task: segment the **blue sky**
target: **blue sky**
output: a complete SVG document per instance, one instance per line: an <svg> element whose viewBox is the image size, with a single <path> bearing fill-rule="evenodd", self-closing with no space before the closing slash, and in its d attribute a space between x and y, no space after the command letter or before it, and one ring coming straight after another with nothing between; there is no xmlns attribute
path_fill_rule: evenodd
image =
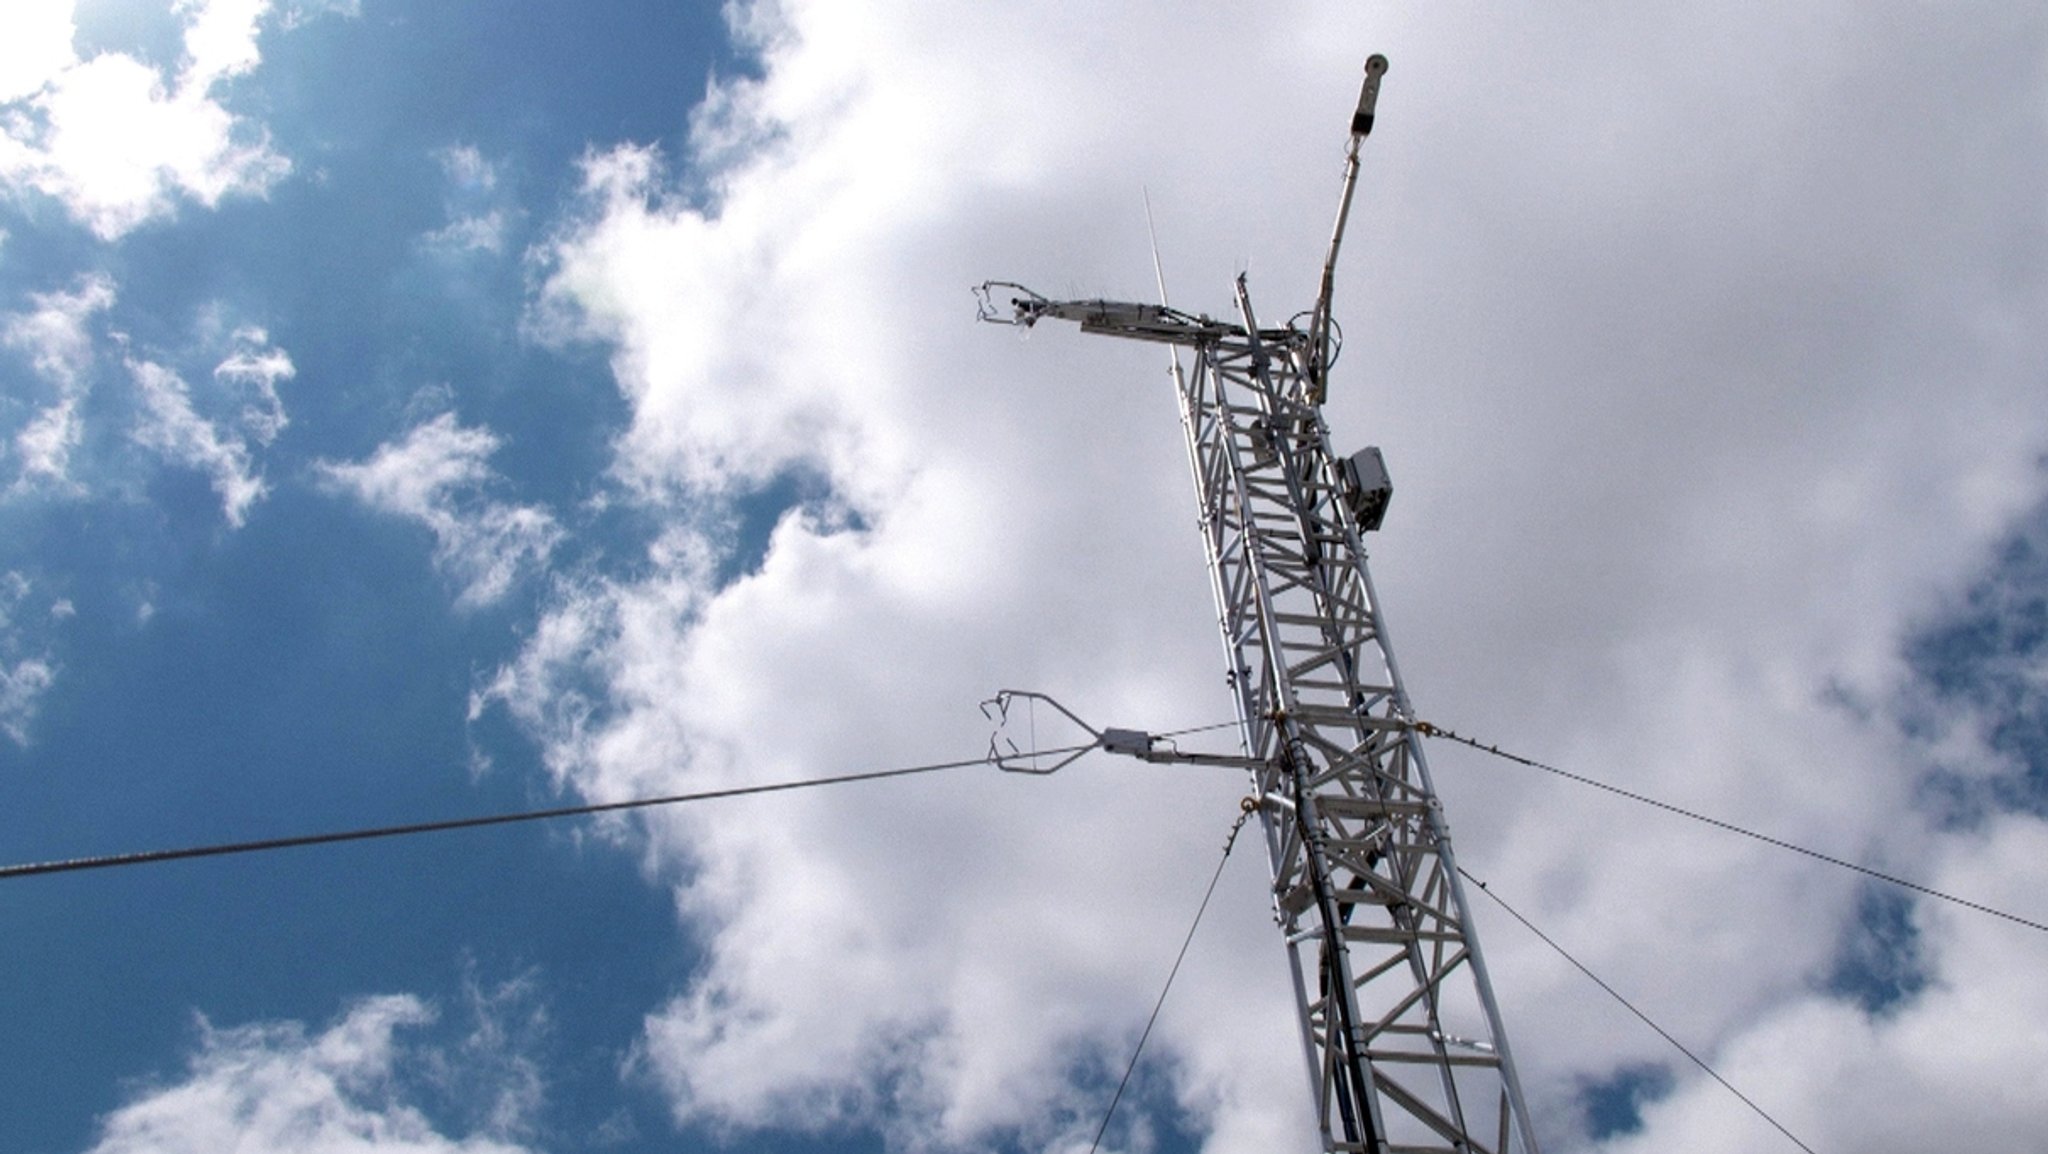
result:
<svg viewBox="0 0 2048 1154"><path fill-rule="evenodd" d="M709 71L729 55L717 13L679 6L435 6L312 13L288 31L275 11L261 25L263 62L222 95L293 169L261 195L229 193L213 211L184 200L110 243L93 237L48 197L20 195L9 203L3 272L11 311L94 282L114 298L86 322L96 350L66 492L15 491L4 510L9 568L26 586L7 606L15 660L46 662L55 677L6 751L5 841L15 858L67 853L80 846L162 844L527 805L541 795L531 745L501 726L464 724L473 679L512 652L535 590L452 612L462 585L435 573L418 526L376 517L322 489L316 463L365 456L417 412L453 412L509 442L491 463L503 491L569 508L590 495L619 406L600 359L521 341L522 248L573 178L573 160L595 140L677 140ZM689 944L629 856L538 829L379 853L239 862L225 870L133 874L9 893L9 1049L46 1056L9 1074L7 1148L57 1151L90 1147L99 1118L132 1096L138 1080L174 1078L197 1039L196 1013L224 1026L282 1018L324 1024L361 996L402 989L447 1007L434 1036L463 1038L465 991L546 985L509 1011L546 1014L550 1083L601 1087L552 1095L546 1126L579 1149L599 1127L663 1114L618 1081L616 1066L645 1006L688 968ZM277 386L289 423L248 459L267 490L232 527L204 472L181 462L135 461L134 416L113 334L202 390L242 327L262 328L293 369ZM181 17L148 4L86 4L78 10L77 54L119 53L168 71L183 53ZM464 213L504 214L496 251L435 246L428 236ZM10 433L48 392L17 343L7 363ZM480 178L455 156L499 157Z"/></svg>
<svg viewBox="0 0 2048 1154"><path fill-rule="evenodd" d="M17 862L623 797L972 756L987 740L975 703L1001 685L1049 690L1095 722L1162 730L1227 718L1178 436L1155 350L975 327L966 285L997 276L1057 295L1150 296L1149 197L1177 304L1220 312L1237 271L1275 315L1309 303L1361 59L1393 57L1337 296L1348 349L1328 414L1337 440L1386 446L1398 495L1373 559L1411 691L1432 721L2037 919L2048 842L2043 699L2048 326L2048 20L1996 6L1829 5L1694 16L1303 4L961 12L942 4L36 0L0 54L0 861ZM0 1049L1 1148L43 1154L163 1149L487 1151L1084 1149L1236 811L1236 779L1089 759L1045 781L965 773L695 808L638 820L523 827L0 883ZM2015 1072L2041 1065L2042 940L1447 749L1437 769L1464 862L1823 1150L2015 1146L2048 1124ZM1302 1074L1256 854L1235 858L1110 1144L1117 1150L1275 1148L1303 1140ZM1505 920L1478 912L1509 1025L1552 1150L1777 1149L1782 1141Z"/></svg>

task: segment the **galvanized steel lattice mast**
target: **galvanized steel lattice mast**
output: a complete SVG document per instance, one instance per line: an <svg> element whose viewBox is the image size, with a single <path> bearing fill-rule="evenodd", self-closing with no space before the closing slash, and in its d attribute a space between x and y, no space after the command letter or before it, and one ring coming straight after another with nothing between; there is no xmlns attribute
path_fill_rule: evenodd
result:
<svg viewBox="0 0 2048 1154"><path fill-rule="evenodd" d="M1435 1151L1535 1154L1537 1147L1406 694L1387 641L1360 537L1377 526L1391 490L1376 448L1345 459L1332 452L1321 408L1340 338L1330 310L1335 265L1386 60L1373 56L1352 125L1342 196L1316 305L1284 327L1260 327L1243 276L1235 282L1236 320L1217 320L1158 305L1099 300L1054 301L1003 281L983 286L983 317L1027 325L1048 317L1078 322L1083 331L1173 345L1173 366L1232 687L1272 870L1274 909L1289 955L1323 1150L1383 1154ZM1010 318L996 316L989 291L1015 289ZM1191 351L1194 369L1182 371L1179 349Z"/></svg>

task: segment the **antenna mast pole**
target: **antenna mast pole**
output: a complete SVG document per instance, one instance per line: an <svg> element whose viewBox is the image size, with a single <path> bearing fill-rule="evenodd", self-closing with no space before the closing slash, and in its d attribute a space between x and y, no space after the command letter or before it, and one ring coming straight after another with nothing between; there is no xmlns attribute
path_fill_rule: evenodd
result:
<svg viewBox="0 0 2048 1154"><path fill-rule="evenodd" d="M1538 1148L1405 690L1389 647L1360 538L1378 526L1391 490L1377 448L1342 459L1332 452L1321 408L1341 338L1330 307L1335 267L1386 60L1372 56L1351 129L1341 202L1309 327L1260 327L1243 276L1235 282L1236 319L1218 320L1157 305L1101 300L1053 301L1014 284L991 282L981 287L982 318L1027 326L1048 317L1078 322L1082 331L1169 344L1232 691L1272 871L1272 899L1290 963L1322 1151L1364 1154L1537 1154ZM989 295L998 288L1015 290L1010 317L1000 316ZM1183 373L1178 348L1191 349L1195 367Z"/></svg>

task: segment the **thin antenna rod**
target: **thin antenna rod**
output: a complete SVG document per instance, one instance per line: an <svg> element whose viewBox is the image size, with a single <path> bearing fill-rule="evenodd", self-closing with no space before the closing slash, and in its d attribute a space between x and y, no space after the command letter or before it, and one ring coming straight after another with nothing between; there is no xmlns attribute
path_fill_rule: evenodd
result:
<svg viewBox="0 0 2048 1154"><path fill-rule="evenodd" d="M1141 187L1141 195L1144 205L1152 258L1154 265L1161 306L1170 307L1163 270L1153 213L1149 197L1149 189Z"/></svg>
<svg viewBox="0 0 2048 1154"><path fill-rule="evenodd" d="M1144 205L1152 258L1155 268L1155 275L1162 308L1170 308L1156 231L1156 226L1149 197L1149 189L1141 185L1141 195ZM1178 357L1178 345L1169 345L1171 371L1177 392L1183 384L1183 372Z"/></svg>
<svg viewBox="0 0 2048 1154"><path fill-rule="evenodd" d="M1359 152L1362 142L1372 129L1381 78L1389 66L1384 55L1374 54L1366 62L1364 80L1357 108L1352 121L1340 204L1322 274L1319 294L1312 315L1308 383L1312 401L1321 404L1327 392L1327 372L1332 358L1331 316L1335 268L1354 194L1360 167Z"/></svg>

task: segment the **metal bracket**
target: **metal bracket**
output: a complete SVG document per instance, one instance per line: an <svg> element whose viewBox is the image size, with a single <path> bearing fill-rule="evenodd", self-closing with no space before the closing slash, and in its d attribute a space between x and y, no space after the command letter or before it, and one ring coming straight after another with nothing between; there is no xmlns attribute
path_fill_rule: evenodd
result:
<svg viewBox="0 0 2048 1154"><path fill-rule="evenodd" d="M1262 759L1230 755L1182 752L1170 737L1156 736L1140 730L1116 728L1107 728L1102 731L1099 745L1105 752L1129 756L1154 764L1188 764L1247 768L1264 764Z"/></svg>

